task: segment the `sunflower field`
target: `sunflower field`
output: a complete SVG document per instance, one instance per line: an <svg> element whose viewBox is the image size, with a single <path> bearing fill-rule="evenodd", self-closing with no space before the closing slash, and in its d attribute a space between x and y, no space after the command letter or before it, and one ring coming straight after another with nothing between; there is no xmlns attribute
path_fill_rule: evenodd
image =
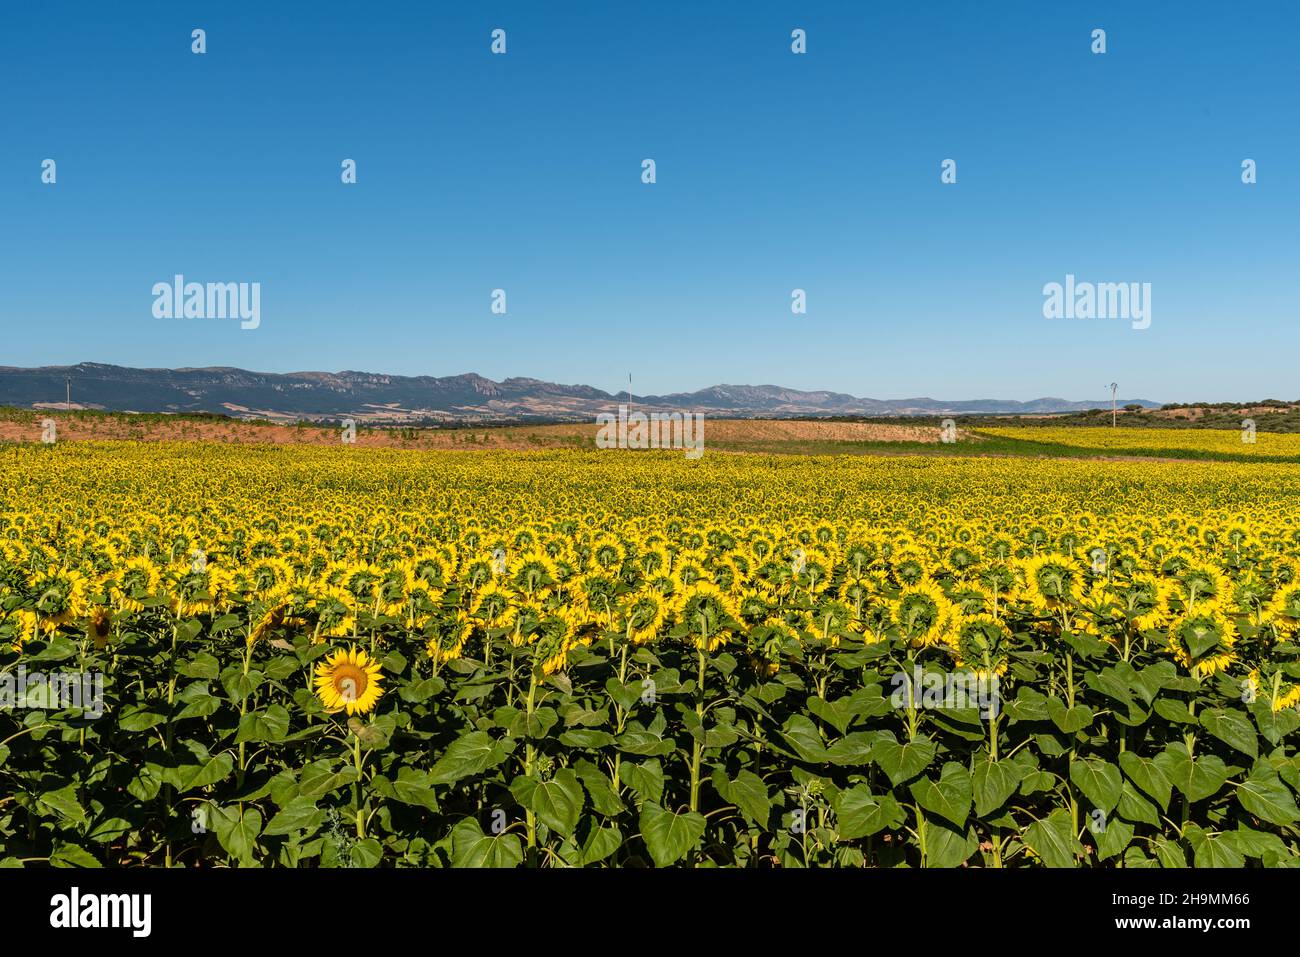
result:
<svg viewBox="0 0 1300 957"><path fill-rule="evenodd" d="M434 453L348 448L88 443L0 447L0 863L7 866L1074 867L1297 866L1300 862L1300 496L1300 466L1285 464L760 456L578 451Z"/></svg>
<svg viewBox="0 0 1300 957"><path fill-rule="evenodd" d="M980 428L982 434L995 437L1054 444L1075 448L1115 453L1162 454L1170 456L1202 455L1227 455L1262 459L1283 458L1294 460L1300 456L1300 434L1289 433L1244 431L1240 429L1176 428L1013 426Z"/></svg>

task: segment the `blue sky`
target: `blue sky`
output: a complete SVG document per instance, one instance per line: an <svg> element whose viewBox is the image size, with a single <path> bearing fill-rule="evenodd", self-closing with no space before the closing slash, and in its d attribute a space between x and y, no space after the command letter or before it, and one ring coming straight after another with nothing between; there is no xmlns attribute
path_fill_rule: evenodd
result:
<svg viewBox="0 0 1300 957"><path fill-rule="evenodd" d="M1101 398L1115 379L1122 394L1165 401L1300 397L1293 369L1300 341L1295 285L1300 253L1300 60L1293 52L1300 16L1294 4L1152 3L473 3L52 3L8 5L0 19L0 281L0 364L231 365L266 371L353 369L404 374L523 376L616 389L662 393L726 382L823 388L876 397ZM1070 273L1082 280L1152 283L1152 325L1044 319L1042 287ZM190 280L261 282L261 325L153 318L151 287L178 272ZM790 30L807 30L808 54L790 53ZM507 30L507 55L490 54L490 31ZM340 183L342 159L358 161L358 184ZM42 159L57 160L58 184L40 183ZM790 313L793 288L807 290L808 314ZM1242 159L1258 162L1258 184L1241 184ZM492 289L506 289L508 314L491 314ZM207 54L190 53L193 28L207 30ZM939 182L943 159L957 160L958 183ZM1107 30L1107 53L1090 52L1090 32ZM640 182L645 157L656 159L658 183Z"/></svg>

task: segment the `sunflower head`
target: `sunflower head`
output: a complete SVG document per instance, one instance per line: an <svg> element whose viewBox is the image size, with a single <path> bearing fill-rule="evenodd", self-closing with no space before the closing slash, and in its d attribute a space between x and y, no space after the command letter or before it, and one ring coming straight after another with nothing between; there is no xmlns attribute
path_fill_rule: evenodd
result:
<svg viewBox="0 0 1300 957"><path fill-rule="evenodd" d="M683 589L677 597L673 609L679 622L687 627L687 639L709 651L723 643L728 632L738 624L742 614L733 600L716 586L708 582L700 581L693 586Z"/></svg>
<svg viewBox="0 0 1300 957"><path fill-rule="evenodd" d="M87 632L92 639L96 648L101 650L106 647L111 630L112 618L110 609L102 605L96 604L91 611Z"/></svg>
<svg viewBox="0 0 1300 957"><path fill-rule="evenodd" d="M570 624L564 617L557 615L549 615L540 621L534 646L534 665L544 674L549 675L563 668L567 661L567 655L573 643Z"/></svg>
<svg viewBox="0 0 1300 957"><path fill-rule="evenodd" d="M651 641L658 635L668 616L669 610L669 601L665 596L651 589L644 589L635 595L627 605L626 613L628 638L635 644L643 644Z"/></svg>
<svg viewBox="0 0 1300 957"><path fill-rule="evenodd" d="M315 674L315 692L329 712L345 711L349 716L372 711L383 692L380 686L382 678L380 666L362 649L338 649L316 665Z"/></svg>
<svg viewBox="0 0 1300 957"><path fill-rule="evenodd" d="M940 588L931 581L924 581L903 589L891 607L892 616L903 638L915 646L919 647L937 644L942 641L951 622L953 607Z"/></svg>
<svg viewBox="0 0 1300 957"><path fill-rule="evenodd" d="M838 646L845 631L851 626L853 619L853 611L844 603L837 600L827 600L820 603L813 612L811 631L817 638L828 643L833 647Z"/></svg>
<svg viewBox="0 0 1300 957"><path fill-rule="evenodd" d="M1028 597L1037 610L1051 610L1070 603L1074 597L1078 574L1070 561L1061 556L1051 555L1043 555L1027 560L1023 567Z"/></svg>
<svg viewBox="0 0 1300 957"><path fill-rule="evenodd" d="M1168 630L1169 645L1174 658L1196 677L1206 677L1229 666L1235 659L1236 630L1231 620L1223 614L1217 605L1202 602L1196 608L1185 613L1171 623Z"/></svg>
<svg viewBox="0 0 1300 957"><path fill-rule="evenodd" d="M932 570L924 555L920 551L913 549L908 549L892 557L892 569L894 577L901 586L908 587L916 585L930 576Z"/></svg>
<svg viewBox="0 0 1300 957"><path fill-rule="evenodd" d="M1011 635L1005 625L988 615L981 614L962 618L956 629L954 643L958 666L971 669L980 677L1000 676L1006 672L1008 663L1007 649L1011 641Z"/></svg>
<svg viewBox="0 0 1300 957"><path fill-rule="evenodd" d="M511 605L509 593L494 580L478 590L474 598L472 614L483 621L487 628L497 628L505 621L509 613Z"/></svg>
<svg viewBox="0 0 1300 957"><path fill-rule="evenodd" d="M1177 574L1180 588L1180 596L1189 610L1195 608L1199 602L1215 602L1225 597L1226 586L1223 574L1217 569L1207 564L1199 562L1190 562Z"/></svg>
<svg viewBox="0 0 1300 957"><path fill-rule="evenodd" d="M1265 610L1265 616L1273 625L1279 637L1290 636L1300 629L1300 584L1288 584L1279 588Z"/></svg>

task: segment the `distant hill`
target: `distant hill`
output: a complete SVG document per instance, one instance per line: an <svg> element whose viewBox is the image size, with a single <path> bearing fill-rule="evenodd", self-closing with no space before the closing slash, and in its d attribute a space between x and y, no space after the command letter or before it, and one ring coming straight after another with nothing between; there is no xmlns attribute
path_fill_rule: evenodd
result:
<svg viewBox="0 0 1300 957"><path fill-rule="evenodd" d="M96 363L26 368L0 366L0 405L28 408L64 408L66 380L71 380L72 408L157 413L217 413L239 418L321 421L349 417L374 424L427 424L441 422L584 421L628 401L626 393L612 394L586 385L563 385L530 378L509 378L499 382L471 373L446 377L393 375L348 371L336 372L262 373L227 367L160 369L139 369ZM928 398L881 400L823 391L801 391L773 385L717 385L694 392L631 397L632 405L644 411L688 411L730 417L1033 415L1074 412L1110 406L1108 400L1084 401L1044 398L1023 402L997 399L939 400ZM1119 404L1156 408L1157 402L1124 398Z"/></svg>

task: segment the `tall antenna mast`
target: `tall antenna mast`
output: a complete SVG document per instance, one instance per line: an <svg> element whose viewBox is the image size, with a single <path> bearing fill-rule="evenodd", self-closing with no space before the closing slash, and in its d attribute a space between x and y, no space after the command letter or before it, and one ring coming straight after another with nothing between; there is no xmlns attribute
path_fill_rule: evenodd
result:
<svg viewBox="0 0 1300 957"><path fill-rule="evenodd" d="M1112 428L1116 427L1117 423L1116 396L1118 386L1116 382L1109 383L1112 394Z"/></svg>
<svg viewBox="0 0 1300 957"><path fill-rule="evenodd" d="M66 397L65 405L69 410L71 406L70 393L70 377L65 377Z"/></svg>

